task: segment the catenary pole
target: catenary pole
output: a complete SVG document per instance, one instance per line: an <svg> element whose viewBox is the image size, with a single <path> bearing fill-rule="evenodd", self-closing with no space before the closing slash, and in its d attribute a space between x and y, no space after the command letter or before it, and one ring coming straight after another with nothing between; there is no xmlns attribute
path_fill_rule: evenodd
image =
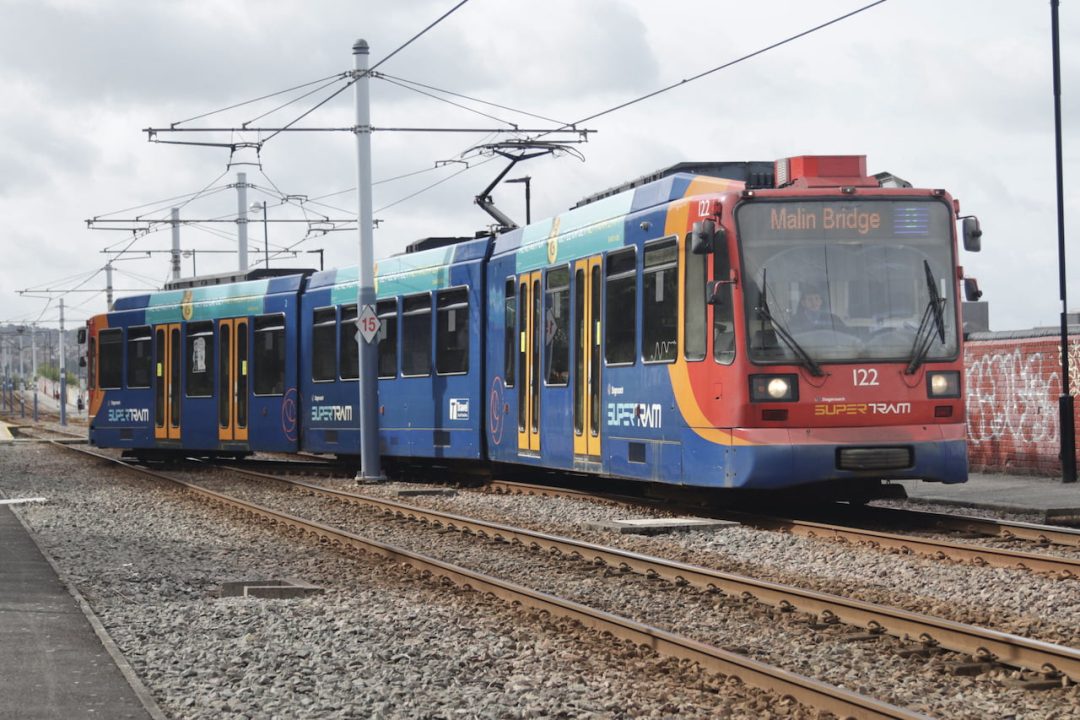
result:
<svg viewBox="0 0 1080 720"><path fill-rule="evenodd" d="M179 208L175 207L171 209L171 216L170 220L172 228L171 247L171 272L173 280L179 280L181 276L181 256L180 241L179 218Z"/></svg>
<svg viewBox="0 0 1080 720"><path fill-rule="evenodd" d="M113 268L111 260L105 265L106 277L106 289L107 311L111 312L113 309Z"/></svg>
<svg viewBox="0 0 1080 720"><path fill-rule="evenodd" d="M358 215L359 248L358 289L358 321L367 306L374 306L375 300L374 283L371 139L369 80L369 45L361 38L353 45L355 80L356 127ZM381 473L378 439L377 357L375 344L364 340L358 328L357 334L359 365L359 411L361 467L356 479L365 482L376 482L384 479Z"/></svg>
<svg viewBox="0 0 1080 720"><path fill-rule="evenodd" d="M64 301L62 297L59 301L60 324L59 339L59 363L60 385L59 402L60 400L60 422L61 426L66 426L66 369L64 339Z"/></svg>
<svg viewBox="0 0 1080 720"><path fill-rule="evenodd" d="M1051 0L1052 20L1052 51L1055 135L1059 278L1061 306L1060 331L1061 335L1060 344L1062 371L1061 393L1059 400L1060 447L1062 466L1062 479L1064 483L1074 483L1077 479L1075 432L1074 400L1071 393L1068 345L1068 319L1065 242L1063 184L1061 98L1058 0Z"/></svg>
<svg viewBox="0 0 1080 720"><path fill-rule="evenodd" d="M246 179L246 173L238 172L237 177L238 215L237 221L238 227L238 241L239 271L243 273L248 270L248 207L246 197L247 184Z"/></svg>

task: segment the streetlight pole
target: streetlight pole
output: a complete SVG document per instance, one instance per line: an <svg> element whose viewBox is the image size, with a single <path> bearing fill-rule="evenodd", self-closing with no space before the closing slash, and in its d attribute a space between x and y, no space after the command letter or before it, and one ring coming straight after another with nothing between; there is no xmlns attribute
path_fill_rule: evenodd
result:
<svg viewBox="0 0 1080 720"><path fill-rule="evenodd" d="M1068 317L1065 248L1062 147L1061 99L1058 0L1051 0L1052 20L1052 54L1055 132L1056 174L1059 271L1059 283L1061 303L1060 333L1061 337L1062 388L1059 403L1060 446L1062 466L1062 479L1064 483L1075 483L1077 478L1074 403L1070 388L1070 375L1068 345Z"/></svg>

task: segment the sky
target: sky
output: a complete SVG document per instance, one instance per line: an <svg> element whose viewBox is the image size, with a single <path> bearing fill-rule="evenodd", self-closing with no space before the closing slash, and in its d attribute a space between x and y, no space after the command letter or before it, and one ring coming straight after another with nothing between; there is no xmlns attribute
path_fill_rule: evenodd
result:
<svg viewBox="0 0 1080 720"><path fill-rule="evenodd" d="M272 127L349 128L357 123L352 88L311 110L345 83L337 78L353 66L352 45L363 37L376 64L454 6L458 0L259 0L0 0L0 322L57 327L62 296L68 328L106 309L104 265L112 258L117 298L159 286L169 278L170 228L132 232L180 208L184 276L232 271L237 267L237 172L247 174L247 202L267 202L267 225L258 211L248 225L251 267L261 267L268 237L271 267L318 267L320 249L327 267L357 264L357 229L321 221L356 218L356 143L350 132L161 132L158 140L229 144L266 142L258 149L149 143L144 128ZM767 160L806 154L866 155L869 172L889 171L920 187L945 188L983 223L983 252L959 254L966 276L979 279L994 331L1058 325L1060 313L1050 3L995 0L888 0L847 19L643 102L579 124L596 132L572 150L518 164L506 178L531 177L533 219L555 215L592 193L682 161ZM370 86L376 259L400 252L418 237L471 235L494 222L472 201L506 166L476 146L521 137L507 129L548 129L580 120L761 49L865 6L871 0L721 0L471 0L380 66ZM1064 0L1060 12L1068 307L1080 309L1080 249L1072 240L1080 226L1080 5ZM524 224L524 186L499 184L491 194L500 209ZM377 128L469 128L485 132L399 132ZM429 95L482 111L479 115Z"/></svg>

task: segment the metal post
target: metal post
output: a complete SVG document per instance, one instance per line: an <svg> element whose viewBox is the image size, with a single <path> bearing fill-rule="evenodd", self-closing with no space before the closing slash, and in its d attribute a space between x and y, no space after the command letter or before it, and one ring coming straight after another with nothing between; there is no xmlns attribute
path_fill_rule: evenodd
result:
<svg viewBox="0 0 1080 720"><path fill-rule="evenodd" d="M113 267L110 260L105 266L106 278L106 289L107 311L111 312L113 309L114 296L113 298Z"/></svg>
<svg viewBox="0 0 1080 720"><path fill-rule="evenodd" d="M180 243L179 220L179 208L173 207L171 211L172 239L171 256L171 272L173 280L179 280L181 276L181 256Z"/></svg>
<svg viewBox="0 0 1080 720"><path fill-rule="evenodd" d="M1073 483L1077 480L1074 402L1070 388L1070 375L1068 345L1068 319L1065 247L1062 145L1061 101L1058 0L1051 0L1052 18L1052 52L1057 182L1057 206L1059 273L1059 283L1061 303L1060 334L1060 346L1062 369L1062 388L1059 403L1060 447L1062 465L1062 479L1064 483Z"/></svg>
<svg viewBox="0 0 1080 720"><path fill-rule="evenodd" d="M33 419L36 424L38 421L38 400L39 384L36 366L36 323L31 325L32 335L32 365L33 387Z"/></svg>
<svg viewBox="0 0 1080 720"><path fill-rule="evenodd" d="M358 320L367 305L374 306L375 300L374 284L371 137L368 63L370 46L361 38L353 45L355 81L356 129L359 250L358 287ZM377 348L374 342L365 342L358 331L356 335L359 346L359 408L361 467L356 479L363 482L376 482L384 479L381 471L378 441Z"/></svg>
<svg viewBox="0 0 1080 720"><path fill-rule="evenodd" d="M269 268L268 243L268 233L267 210L267 203L263 200L262 205L264 233L264 264L265 268Z"/></svg>
<svg viewBox="0 0 1080 720"><path fill-rule="evenodd" d="M60 422L61 426L66 426L66 366L64 348L64 301L62 297L59 301L60 325L58 346L59 345L60 390Z"/></svg>
<svg viewBox="0 0 1080 720"><path fill-rule="evenodd" d="M248 268L248 207L246 199L246 173L237 173L238 213L237 223L238 227L239 272L246 272Z"/></svg>

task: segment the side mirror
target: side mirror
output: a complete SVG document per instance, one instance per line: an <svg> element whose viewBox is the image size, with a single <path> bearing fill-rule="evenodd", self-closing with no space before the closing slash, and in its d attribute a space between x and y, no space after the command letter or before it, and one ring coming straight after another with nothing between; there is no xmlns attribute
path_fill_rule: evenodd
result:
<svg viewBox="0 0 1080 720"><path fill-rule="evenodd" d="M981 239L982 233L979 221L975 216L968 216L963 219L962 229L964 249L971 252L979 252L981 249Z"/></svg>
<svg viewBox="0 0 1080 720"><path fill-rule="evenodd" d="M691 252L694 254L705 254L713 251L713 241L715 233L715 222L712 220L696 221L692 226L691 241Z"/></svg>
<svg viewBox="0 0 1080 720"><path fill-rule="evenodd" d="M982 297L983 293L979 288L977 280L974 278L964 278L964 291L965 299L970 302L976 302Z"/></svg>
<svg viewBox="0 0 1080 720"><path fill-rule="evenodd" d="M80 356L79 359L79 367L86 367L87 365L87 360L85 356Z"/></svg>
<svg viewBox="0 0 1080 720"><path fill-rule="evenodd" d="M715 220L708 219L693 223L691 235L691 253L696 254L705 254L715 251L718 245L726 247L726 232L723 227L717 228Z"/></svg>
<svg viewBox="0 0 1080 720"><path fill-rule="evenodd" d="M87 337L87 332L85 327L80 327L77 331L77 344L85 344Z"/></svg>

